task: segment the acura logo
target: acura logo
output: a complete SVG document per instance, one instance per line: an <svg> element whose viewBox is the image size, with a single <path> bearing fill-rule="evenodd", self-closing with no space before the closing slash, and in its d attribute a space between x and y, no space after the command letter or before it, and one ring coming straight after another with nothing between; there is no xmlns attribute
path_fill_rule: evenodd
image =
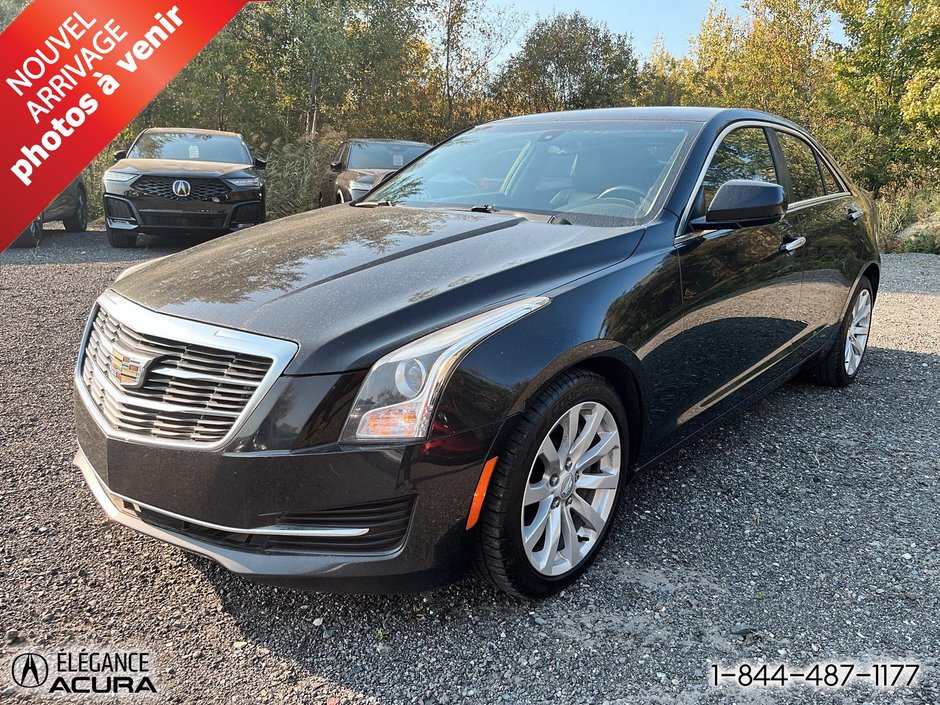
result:
<svg viewBox="0 0 940 705"><path fill-rule="evenodd" d="M44 684L48 676L48 665L46 660L43 656L33 653L24 653L16 657L12 663L12 675L16 684L24 688L35 688Z"/></svg>
<svg viewBox="0 0 940 705"><path fill-rule="evenodd" d="M111 379L120 386L127 389L136 389L141 387L144 382L146 370L149 365L155 358L128 352L115 345L111 351L109 362L109 371Z"/></svg>
<svg viewBox="0 0 940 705"><path fill-rule="evenodd" d="M177 197L184 198L188 197L191 193L191 186L189 182L185 180L178 180L173 183L172 190Z"/></svg>

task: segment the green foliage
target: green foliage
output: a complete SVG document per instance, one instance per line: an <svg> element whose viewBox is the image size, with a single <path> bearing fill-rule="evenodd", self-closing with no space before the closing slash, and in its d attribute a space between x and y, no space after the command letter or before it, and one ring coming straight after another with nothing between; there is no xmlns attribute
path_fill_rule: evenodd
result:
<svg viewBox="0 0 940 705"><path fill-rule="evenodd" d="M672 56L658 39L640 66L631 38L577 12L553 15L529 25L515 54L498 62L526 19L496 0L277 0L248 4L89 167L85 178L95 185L111 162L110 154L147 126L185 126L229 129L247 135L257 155L268 158L269 213L273 217L308 208L326 160L341 136L403 138L436 142L456 130L500 116L541 111L629 105L695 104L757 108L791 118L815 133L853 179L878 197L886 248L928 247L935 240L907 232L916 223L933 223L938 212L935 165L940 159L940 0L747 0L738 14L714 0L685 56ZM0 0L0 27L7 26L28 1ZM833 11L844 29L845 44L834 44L828 36Z"/></svg>
<svg viewBox="0 0 940 705"><path fill-rule="evenodd" d="M637 59L629 36L613 33L602 23L592 21L577 11L569 15L560 14L548 19L538 21L529 31L519 52L507 62L495 80L494 90L501 113L511 114L630 105L636 101L639 80Z"/></svg>
<svg viewBox="0 0 940 705"><path fill-rule="evenodd" d="M881 246L884 252L917 252L940 253L940 188L935 185L923 186L911 181L887 188L878 202L879 236Z"/></svg>

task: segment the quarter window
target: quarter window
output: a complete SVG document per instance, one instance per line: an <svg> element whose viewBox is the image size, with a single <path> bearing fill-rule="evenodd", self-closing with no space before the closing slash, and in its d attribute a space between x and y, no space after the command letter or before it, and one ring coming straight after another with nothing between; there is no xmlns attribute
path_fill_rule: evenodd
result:
<svg viewBox="0 0 940 705"><path fill-rule="evenodd" d="M819 168L813 149L804 141L788 133L777 132L784 155L790 177L791 192L787 195L791 204L821 196L825 193Z"/></svg>
<svg viewBox="0 0 940 705"><path fill-rule="evenodd" d="M703 182L704 207L707 209L719 188L728 181L736 179L752 180L773 183L779 183L770 147L764 129L759 127L745 127L735 130L726 136L715 152Z"/></svg>
<svg viewBox="0 0 940 705"><path fill-rule="evenodd" d="M828 194L840 193L844 191L843 187L839 183L832 171L824 161L820 159L819 162L823 175L827 195Z"/></svg>

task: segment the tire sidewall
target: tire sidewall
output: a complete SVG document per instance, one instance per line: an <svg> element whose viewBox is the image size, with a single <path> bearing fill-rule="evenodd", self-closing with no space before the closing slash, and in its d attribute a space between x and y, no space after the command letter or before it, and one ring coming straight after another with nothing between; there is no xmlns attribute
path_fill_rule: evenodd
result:
<svg viewBox="0 0 940 705"><path fill-rule="evenodd" d="M626 413L618 396L608 385L594 381L577 384L555 399L526 438L525 452L518 456L523 461L511 470L511 480L506 497L508 512L506 528L512 563L516 570L516 576L522 583L523 591L529 594L544 596L554 593L575 581L592 563L605 541L618 512L624 488L628 480L627 469L629 465L629 437ZM575 569L561 576L547 576L540 573L529 562L522 542L521 523L522 503L531 468L541 442L562 416L575 405L583 402L599 402L609 409L616 421L621 439L621 458L620 479L611 514L600 535L589 553Z"/></svg>

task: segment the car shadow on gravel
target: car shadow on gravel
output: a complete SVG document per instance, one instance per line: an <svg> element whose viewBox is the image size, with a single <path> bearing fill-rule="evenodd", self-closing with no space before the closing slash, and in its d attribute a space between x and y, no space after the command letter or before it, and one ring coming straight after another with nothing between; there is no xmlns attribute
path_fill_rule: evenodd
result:
<svg viewBox="0 0 940 705"><path fill-rule="evenodd" d="M443 683L471 683L478 693L512 692L516 676L528 702L551 700L553 690L540 691L525 670L534 666L572 674L595 650L609 660L626 695L629 683L649 683L648 695L693 689L713 703L703 673L709 662L786 658L802 664L836 655L925 657L925 645L940 637L933 615L939 600L931 586L930 546L936 545L935 508L940 482L932 468L938 445L920 411L890 401L940 395L940 355L873 346L859 383L838 391L799 381L788 384L631 482L619 518L597 563L569 591L539 603L513 600L472 578L431 593L386 596L322 594L262 586L235 577L205 558L190 556L244 636L247 654L271 652L293 663L289 682L304 696L349 691L384 702L382 691L412 688L417 698L425 689L424 673L447 674ZM579 692L596 694L597 701L619 695L609 673L591 674ZM669 682L649 684L650 671L668 674ZM856 426L874 431L859 435Z"/></svg>

